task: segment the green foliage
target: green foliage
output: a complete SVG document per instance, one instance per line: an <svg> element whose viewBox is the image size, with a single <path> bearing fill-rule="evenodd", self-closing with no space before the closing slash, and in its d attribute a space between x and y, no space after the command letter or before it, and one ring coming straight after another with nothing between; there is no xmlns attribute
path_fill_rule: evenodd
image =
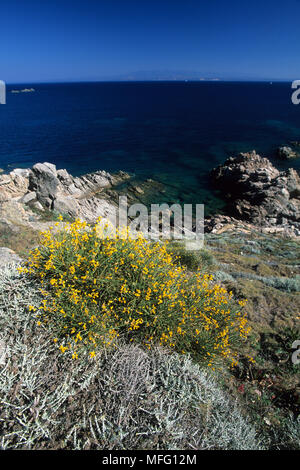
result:
<svg viewBox="0 0 300 470"><path fill-rule="evenodd" d="M204 271L216 264L216 260L210 251L204 249L192 251L186 249L183 243L177 242L171 242L168 247L168 251L172 253L176 258L177 256L176 263L181 264L187 267L187 269L191 271L195 271L199 270Z"/></svg>
<svg viewBox="0 0 300 470"><path fill-rule="evenodd" d="M22 256L26 256L29 250L34 246L38 244L39 237L37 232L30 227L21 225L8 223L0 220L0 246L9 248L17 253Z"/></svg>
<svg viewBox="0 0 300 470"><path fill-rule="evenodd" d="M72 217L67 214L62 214L54 210L50 210L46 208L42 210L39 209L33 206L25 206L25 210L29 210L37 215L38 215L40 221L49 222L54 222L61 221L68 222L72 223L74 220Z"/></svg>

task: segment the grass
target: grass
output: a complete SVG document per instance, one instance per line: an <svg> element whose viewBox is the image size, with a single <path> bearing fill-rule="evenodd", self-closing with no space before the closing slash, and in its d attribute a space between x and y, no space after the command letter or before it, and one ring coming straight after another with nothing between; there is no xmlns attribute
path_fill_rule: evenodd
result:
<svg viewBox="0 0 300 470"><path fill-rule="evenodd" d="M12 227L9 225L0 221L0 246L10 248L22 257L26 257L33 246L38 245L39 237L38 232L31 228L16 224Z"/></svg>
<svg viewBox="0 0 300 470"><path fill-rule="evenodd" d="M59 221L70 222L70 223L75 222L73 218L67 214L62 214L54 210L50 210L46 208L42 210L30 205L31 206L24 206L26 210L37 215L38 216L38 220L42 222L55 222Z"/></svg>
<svg viewBox="0 0 300 470"><path fill-rule="evenodd" d="M236 392L245 409L255 424L257 430L268 437L270 449L292 449L299 448L300 436L300 425L298 417L300 412L300 383L299 366L292 364L291 360L293 339L300 339L299 313L300 309L299 276L300 272L300 246L298 241L257 233L224 233L220 235L206 235L206 242L217 261L216 271L222 272L221 277L215 272L216 277L238 298L246 297L248 301L245 307L252 329L252 335L248 340L246 352L256 359L254 364L242 359L243 347L240 351L241 359L233 374L226 375L225 386L229 386L231 391ZM293 440L288 433L288 429L292 430Z"/></svg>
<svg viewBox="0 0 300 470"><path fill-rule="evenodd" d="M187 269L194 272L200 269L204 271L210 270L212 266L216 264L216 260L210 251L203 249L194 251L190 250L186 250L183 243L177 242L172 242L168 245L167 249L176 259L176 264L180 264L186 266Z"/></svg>

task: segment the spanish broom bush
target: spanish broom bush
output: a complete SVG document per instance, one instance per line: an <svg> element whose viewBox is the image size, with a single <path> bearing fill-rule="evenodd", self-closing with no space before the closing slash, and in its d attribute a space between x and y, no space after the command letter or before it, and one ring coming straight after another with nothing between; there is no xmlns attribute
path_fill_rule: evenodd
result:
<svg viewBox="0 0 300 470"><path fill-rule="evenodd" d="M106 236L105 227L99 223L92 226L78 220L56 233L50 230L42 233L40 246L31 252L27 266L21 269L39 280L44 298L42 306L37 313L39 323L50 323L56 332L54 340L62 352L71 351L74 359L85 349L94 358L99 347L112 345L119 336L150 349L155 345L165 346L180 353L188 353L199 361L213 367L218 358L222 357L234 364L236 360L235 346L246 338L249 330L243 309L244 301L234 304L231 293L213 282L212 276L201 272L189 273L186 267L180 264L168 250L166 242L151 243L141 235L134 239L127 233L117 233L115 237Z"/></svg>

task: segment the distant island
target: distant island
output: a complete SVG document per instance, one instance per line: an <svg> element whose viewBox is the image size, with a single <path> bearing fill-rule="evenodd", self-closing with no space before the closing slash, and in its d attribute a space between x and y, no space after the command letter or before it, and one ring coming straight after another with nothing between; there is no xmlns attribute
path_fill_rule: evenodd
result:
<svg viewBox="0 0 300 470"><path fill-rule="evenodd" d="M16 90L11 90L11 93L26 93L35 92L35 89L33 88L24 88L26 89Z"/></svg>
<svg viewBox="0 0 300 470"><path fill-rule="evenodd" d="M221 81L221 78L212 74L208 72L204 72L175 70L171 71L165 70L145 70L141 71L136 71L124 74L113 75L109 75L103 76L98 79L101 81Z"/></svg>

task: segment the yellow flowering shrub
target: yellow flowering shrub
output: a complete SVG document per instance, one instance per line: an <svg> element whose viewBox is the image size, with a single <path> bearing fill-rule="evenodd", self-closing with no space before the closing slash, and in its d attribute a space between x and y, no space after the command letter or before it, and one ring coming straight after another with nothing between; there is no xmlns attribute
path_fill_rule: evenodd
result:
<svg viewBox="0 0 300 470"><path fill-rule="evenodd" d="M50 230L42 233L40 246L31 252L29 260L23 271L40 280L43 299L38 320L52 325L57 336L54 340L62 352L70 349L75 360L83 347L87 348L91 357L95 356L97 348L114 343L115 339L120 336L143 345L149 349L156 343L183 353L189 353L198 360L213 366L217 358L222 357L235 363L236 357L232 350L238 341L246 338L249 331L245 315L242 311L244 303L234 304L231 293L214 283L211 275L199 272L191 274L170 253L165 242L152 243L140 236L136 239L120 233L114 238L106 237L97 223L94 227L78 220L56 233Z"/></svg>

